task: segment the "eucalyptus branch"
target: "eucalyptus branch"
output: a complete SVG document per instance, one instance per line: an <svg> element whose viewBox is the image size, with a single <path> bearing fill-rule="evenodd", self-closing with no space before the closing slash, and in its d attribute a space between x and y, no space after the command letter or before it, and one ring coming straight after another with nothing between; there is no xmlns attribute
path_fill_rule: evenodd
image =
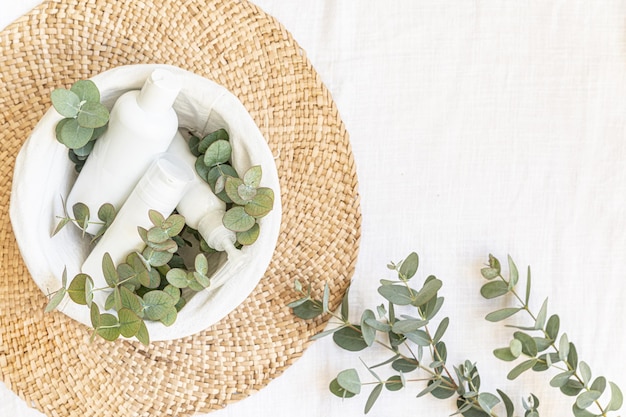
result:
<svg viewBox="0 0 626 417"><path fill-rule="evenodd" d="M506 308L495 311L485 316L488 321L496 322L507 319L521 311L526 311L532 320L531 326L509 326L517 329L509 346L494 350L495 356L506 361L514 361L523 355L527 358L512 369L508 375L509 379L513 380L523 373L531 369L538 372L545 371L552 367L561 371L550 379L550 385L560 389L563 394L577 398L571 408L575 417L609 416L609 412L618 410L622 406L623 397L619 387L613 382L608 383L611 392L609 402L603 406L599 400L607 387L607 379L601 375L592 381L592 373L588 363L579 360L575 345L569 341L566 333L559 334L560 318L555 313L548 318L548 298L544 301L538 313L533 313L529 306L532 282L530 268L527 273L525 294L523 299L516 290L519 279L518 269L511 257L508 257L509 275L508 280L501 274L501 265L498 259L490 255L488 265L480 271L489 282L481 288L481 294L488 299L507 295L511 295L522 305L517 308ZM588 410L594 404L598 411L593 413ZM539 338L525 332L540 332ZM561 362L565 365L565 369L556 365ZM554 352L542 353L551 348Z"/></svg>

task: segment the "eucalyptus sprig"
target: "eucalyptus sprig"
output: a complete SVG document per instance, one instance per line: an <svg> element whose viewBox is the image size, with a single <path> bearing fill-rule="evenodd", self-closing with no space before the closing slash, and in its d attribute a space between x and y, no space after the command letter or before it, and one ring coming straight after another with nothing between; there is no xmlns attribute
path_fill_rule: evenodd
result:
<svg viewBox="0 0 626 417"><path fill-rule="evenodd" d="M138 228L138 233L146 245L142 251L129 253L123 262L115 265L109 253L105 253L102 262L102 270L107 286L102 288L94 288L93 278L83 273L77 274L68 284L66 270L63 274L61 288L50 295L46 311L51 311L59 305L67 294L72 301L80 305L86 305L90 310L91 321L93 328L92 339L97 335L112 342L121 336L128 338L135 337L146 346L150 342L146 321L158 321L167 326L171 326L176 320L179 312L184 306L186 301L180 289L187 288L193 291L202 291L210 286L210 279L208 275L209 263L204 253L197 253L195 260L194 271L186 271L184 263L178 254L179 246L185 244L179 235L185 226L185 218L178 214L173 214L166 218L157 211L150 210L149 217L153 225L150 229ZM101 313L101 307L93 300L96 291L107 291L108 295L103 307L107 312ZM183 285L181 276L183 272L186 280Z"/></svg>
<svg viewBox="0 0 626 417"><path fill-rule="evenodd" d="M69 148L69 157L76 165L78 171L93 148L94 141L104 133L109 119L109 111L100 101L100 91L92 80L78 80L68 89L59 88L52 91L51 96L52 105L59 114L65 118L58 122L55 128L55 134L58 141Z"/></svg>
<svg viewBox="0 0 626 417"><path fill-rule="evenodd" d="M365 413L369 412L384 389L394 391L406 388L409 383L426 383L416 396L429 394L441 400L456 396L456 413L468 417L479 417L504 415L511 417L515 414L515 407L509 396L498 388L495 393L481 391L480 376L476 363L465 361L450 370L447 363L447 346L442 339L450 323L446 316L435 325L435 318L443 306L444 298L438 295L443 283L431 274L424 280L419 290L410 285L418 269L419 257L413 252L402 263L389 263L388 268L398 274L395 280L382 279L378 292L387 302L374 310L366 309L361 313L360 320L354 323L350 320L348 290L344 296L338 314L329 309L330 290L325 284L321 299L314 298L310 285L305 287L300 281L295 280L295 290L300 297L289 304L295 315L303 319L312 319L324 314L330 315L336 325L312 337L313 340L330 335L338 346L348 351L360 351L376 344L390 352L390 357L375 365L364 364L374 381L362 383L356 368L342 370L328 387L337 397L348 398L358 395L365 385L373 385L365 405ZM502 278L499 261L491 255L488 266L481 271L483 276L490 281L481 288L483 297L490 298L511 294L521 303L520 307L509 307L495 311L486 316L487 321L499 321L525 310L533 320L532 326L518 328L509 346L493 351L497 357L506 360L514 360L521 356L529 357L510 371L508 378L514 379L526 370L544 371L561 363L567 365L550 381L551 385L560 387L564 394L578 396L572 410L575 417L608 416L608 412L619 409L622 405L622 393L615 383L609 382L612 397L604 407L597 402L606 388L606 378L598 377L591 383L591 371L585 361L579 363L575 348L565 334L558 337L559 318L555 315L547 318L547 300L542 306L538 314L533 314L528 307L531 287L529 273L524 300L514 290L518 280L517 268L509 257L510 272L509 279ZM531 393L522 403L525 417L539 417L539 399ZM380 378L375 369L389 364L395 374L388 378ZM600 415L587 410L593 404L597 404ZM540 336L530 336L526 331L540 331ZM425 375L412 377L416 371ZM550 348L555 351L548 353L542 353Z"/></svg>
<svg viewBox="0 0 626 417"><path fill-rule="evenodd" d="M82 230L83 237L85 236L86 230L89 224L98 224L102 226L92 239L92 242L101 237L112 223L115 218L116 214L115 208L112 204L108 203L103 204L99 209L97 214L99 221L91 221L91 216L89 207L83 203L79 202L72 206L73 217L68 214L65 200L62 199L62 203L64 216L56 216L59 220L51 236L53 236L60 232L68 223L73 222Z"/></svg>
<svg viewBox="0 0 626 417"><path fill-rule="evenodd" d="M519 279L518 269L512 258L508 256L508 278L503 277L500 261L492 255L489 255L488 265L480 271L482 275L488 282L481 289L482 297L489 299L505 296L511 297L518 303L518 307L509 307L497 310L487 315L486 320L493 322L499 322L520 313L525 314L531 320L528 326L506 325L516 329L509 346L494 350L494 355L503 361L514 361L524 357L509 373L507 377L512 380L528 370L540 372L553 368L559 372L551 378L550 385L559 389L563 394L577 398L571 408L575 417L609 416L609 412L622 408L623 396L619 387L614 382L608 382L604 376L599 376L592 380L592 370L586 362L580 360L574 343L569 340L566 333L560 333L560 317L556 314L548 315L548 297L544 300L538 312L533 312L530 307L531 289L532 283L530 266L527 270L525 291L521 295L516 289ZM610 397L607 403L602 404L599 400L608 387L610 388Z"/></svg>
<svg viewBox="0 0 626 417"><path fill-rule="evenodd" d="M329 310L329 287L325 285L321 299L314 299L310 286L304 287L299 281L295 280L295 291L301 295L299 299L288 304L296 316L305 319L311 319L323 314L329 314L337 325L312 337L316 339L330 335L338 346L349 351L360 351L375 345L381 346L389 352L389 357L376 365L364 365L374 381L362 382L356 369L352 368L341 371L330 384L329 389L334 395L344 398L350 398L360 393L363 386L373 385L363 411L368 414L384 389L394 391L407 388L410 383L425 384L418 392L417 397L429 394L441 400L456 396L457 413L469 417L496 416L494 409L501 401L505 404L507 416L512 416L513 404L505 393L498 389L498 396L481 390L478 369L474 363L467 361L451 369L447 363L447 347L443 339L449 325L449 318L435 320L443 305L445 299L438 294L444 283L433 275L428 276L418 289L412 286L419 264L417 253L411 253L403 262L389 264L388 268L396 273L397 279L380 281L378 292L387 302L373 309L365 309L360 316L360 320L355 323L350 320L349 291L343 296L339 314ZM385 380L379 376L375 369L390 364L394 374Z"/></svg>
<svg viewBox="0 0 626 417"><path fill-rule="evenodd" d="M274 193L272 189L267 187L261 187L262 171L261 166L254 166L247 170L241 178L230 162L232 155L232 147L229 141L229 136L225 129L220 129L207 135L202 138L192 135L189 140L189 147L191 151L197 158L195 166L197 174L207 182L217 197L227 204L227 210L224 215L223 222L225 227L236 233L238 245L251 245L257 240L260 233L259 219L265 216L273 209L274 199Z"/></svg>

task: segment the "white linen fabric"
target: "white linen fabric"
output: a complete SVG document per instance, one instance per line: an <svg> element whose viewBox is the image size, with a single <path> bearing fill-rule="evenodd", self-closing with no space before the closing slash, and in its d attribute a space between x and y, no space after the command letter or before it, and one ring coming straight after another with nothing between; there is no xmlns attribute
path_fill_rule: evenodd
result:
<svg viewBox="0 0 626 417"><path fill-rule="evenodd" d="M355 320L364 308L374 308L384 300L376 294L379 279L392 277L385 265L417 250L420 256L419 280L432 273L445 282L441 294L447 299L440 314L451 318L446 338L450 365L469 359L478 363L485 391L506 390L524 414L519 400L531 392L541 399L541 416L570 416L572 400L548 385L550 374L529 373L512 382L505 378L512 365L494 359L492 349L508 345L513 330L484 321L485 314L506 304L482 299L479 290L484 281L479 272L490 252L503 260L511 253L524 277L528 264L533 268L533 309L538 310L545 297L549 297L549 312L561 315L561 327L597 376L602 374L626 390L626 361L620 356L626 337L622 319L626 312L623 266L626 262L626 173L623 167L626 160L626 48L626 0L527 1L483 0L476 1L400 0L393 2L365 0L291 2L284 0L252 0L286 27L300 44L332 94L351 137L359 178L363 220L361 247L350 298ZM365 382L373 380L358 359L373 364L388 358L384 350L344 353L328 337L315 342L296 363L261 391L210 415L217 417L259 416L361 416L368 392L344 401L331 395L326 387L341 369L355 367ZM416 396L424 382L414 382L401 392L383 392L369 416L446 416L455 412L454 402ZM41 416L0 385L0 415ZM38 2L33 0L21 4L0 0L0 28Z"/></svg>

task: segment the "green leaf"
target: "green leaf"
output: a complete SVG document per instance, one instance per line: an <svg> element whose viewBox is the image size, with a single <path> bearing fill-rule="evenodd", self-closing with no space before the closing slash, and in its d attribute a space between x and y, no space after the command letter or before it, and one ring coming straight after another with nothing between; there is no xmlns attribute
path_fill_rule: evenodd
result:
<svg viewBox="0 0 626 417"><path fill-rule="evenodd" d="M170 237L166 230L165 230L159 226L160 227L153 227L147 231L147 238L149 242L156 243L162 243L170 239Z"/></svg>
<svg viewBox="0 0 626 417"><path fill-rule="evenodd" d="M347 326L345 325L341 325L341 326L329 329L316 334L311 337L310 340L317 340L332 334L341 329Z"/></svg>
<svg viewBox="0 0 626 417"><path fill-rule="evenodd" d="M226 140L216 140L215 142L211 143L208 147L204 156L204 162L206 166L210 167L228 162L231 156L232 150L230 143Z"/></svg>
<svg viewBox="0 0 626 417"><path fill-rule="evenodd" d="M149 333L146 325L144 321L140 321L140 328L139 330L135 336L139 342L146 346L148 346L150 342Z"/></svg>
<svg viewBox="0 0 626 417"><path fill-rule="evenodd" d="M433 382L428 384L427 385L424 389L417 394L416 398L418 398L432 392L434 390L438 388L443 382L443 380L439 379L438 379Z"/></svg>
<svg viewBox="0 0 626 417"><path fill-rule="evenodd" d="M351 351L359 351L364 349L368 347L367 343L366 343L360 330L360 326L355 326L358 330L348 327L343 328L333 334L333 339L336 344L340 347L346 350Z"/></svg>
<svg viewBox="0 0 626 417"><path fill-rule="evenodd" d="M372 320L375 321L375 315L372 310L367 309L362 313L361 320L361 327L363 339L368 346L372 346L376 338L376 329L370 326L367 322Z"/></svg>
<svg viewBox="0 0 626 417"><path fill-rule="evenodd" d="M349 295L350 287L349 285L343 296L340 309L341 317L343 321L347 321L349 317Z"/></svg>
<svg viewBox="0 0 626 417"><path fill-rule="evenodd" d="M76 119L79 125L85 128L96 128L104 126L109 121L109 111L105 106L98 102L86 102L81 106Z"/></svg>
<svg viewBox="0 0 626 417"><path fill-rule="evenodd" d="M481 274L485 279L490 280L497 278L499 275L500 271L494 268L488 267L486 267L481 269Z"/></svg>
<svg viewBox="0 0 626 417"><path fill-rule="evenodd" d="M260 188L256 190L256 194L250 201L245 204L245 212L251 216L255 218L259 218L263 217L269 213L273 209L274 199L274 195L273 191L269 188Z"/></svg>
<svg viewBox="0 0 626 417"><path fill-rule="evenodd" d="M147 262L152 266L157 267L166 265L172 258L173 254L169 252L165 252L157 251L147 246L142 253L142 255Z"/></svg>
<svg viewBox="0 0 626 417"><path fill-rule="evenodd" d="M412 301L412 294L408 288L402 285L383 285L378 288L379 294L392 303L398 305L410 305Z"/></svg>
<svg viewBox="0 0 626 417"><path fill-rule="evenodd" d="M259 187L262 176L262 168L259 164L248 169L245 173L243 179L244 184L253 188Z"/></svg>
<svg viewBox="0 0 626 417"><path fill-rule="evenodd" d="M442 383L436 388L431 391L431 395L432 395L436 398L441 399L445 399L449 398L455 394L456 390L449 385L453 385L453 382L447 376L441 376L442 380L448 384ZM430 379L427 385L431 385L435 383L435 380Z"/></svg>
<svg viewBox="0 0 626 417"><path fill-rule="evenodd" d="M509 347L505 347L507 348L498 348L493 351L494 356L501 360L506 361L513 361L519 357L519 355L514 355Z"/></svg>
<svg viewBox="0 0 626 417"><path fill-rule="evenodd" d="M183 229L185 225L185 219L182 215L176 214L172 214L162 223L161 227L165 230L169 237L173 237L178 235Z"/></svg>
<svg viewBox="0 0 626 417"><path fill-rule="evenodd" d="M560 391L564 394L568 396L575 396L579 394L582 389L584 388L583 386L578 380L574 379L569 379L566 384L560 387Z"/></svg>
<svg viewBox="0 0 626 417"><path fill-rule="evenodd" d="M408 373L413 371L417 369L418 365L417 361L410 359L401 358L393 361L392 364L393 369L399 372Z"/></svg>
<svg viewBox="0 0 626 417"><path fill-rule="evenodd" d="M323 310L321 306L309 299L297 306L292 309L294 314L298 317L302 319L307 320L312 319L322 314L323 314Z"/></svg>
<svg viewBox="0 0 626 417"><path fill-rule="evenodd" d="M589 390L581 393L576 400L576 405L581 409L585 409L592 405L597 399L599 399L602 394L601 392L593 390Z"/></svg>
<svg viewBox="0 0 626 417"><path fill-rule="evenodd" d="M107 284L110 288L114 288L119 282L119 276L110 254L106 252L103 257L102 262L102 269L105 280Z"/></svg>
<svg viewBox="0 0 626 417"><path fill-rule="evenodd" d="M416 295L411 304L415 306L423 306L436 296L439 290L443 284L441 280L434 278L426 281L424 285Z"/></svg>
<svg viewBox="0 0 626 417"><path fill-rule="evenodd" d="M506 294L509 292L509 288L506 282L502 281L491 281L481 287L481 294L484 298L488 299L492 299Z"/></svg>
<svg viewBox="0 0 626 417"><path fill-rule="evenodd" d="M173 306L169 308L169 309L164 317L160 319L161 323L168 327L172 325L173 325L177 318L177 313L178 315L177 309Z"/></svg>
<svg viewBox="0 0 626 417"><path fill-rule="evenodd" d="M181 296L181 290L171 285L166 285L163 289L163 291L171 297L172 297L174 303L178 303L179 300Z"/></svg>
<svg viewBox="0 0 626 417"><path fill-rule="evenodd" d="M560 361L559 357L557 353L551 353L547 354L543 354L538 357L538 362L533 368L534 371L539 372L548 370L552 365Z"/></svg>
<svg viewBox="0 0 626 417"><path fill-rule="evenodd" d="M78 149L84 147L90 140L93 134L93 128L86 127L79 125L78 119L67 119L59 129L57 139L66 146L71 149Z"/></svg>
<svg viewBox="0 0 626 417"><path fill-rule="evenodd" d="M191 288L197 291L201 291L204 289L208 288L210 285L210 279L206 275L198 273L199 272L193 272L192 275L194 279L195 283L199 284L201 288L195 289L197 288ZM194 287L193 283L194 282L190 283L190 288Z"/></svg>
<svg viewBox="0 0 626 417"><path fill-rule="evenodd" d="M151 209L148 213L150 219L153 225L157 227L161 227L161 226L165 220L165 218L161 213L156 210Z"/></svg>
<svg viewBox="0 0 626 417"><path fill-rule="evenodd" d="M255 223L249 230L242 232L237 232L236 235L237 242L245 246L254 244L257 240L260 234L260 227L258 223Z"/></svg>
<svg viewBox="0 0 626 417"><path fill-rule="evenodd" d="M322 304L322 308L325 313L330 311L329 306L330 290L327 284L325 282L323 293Z"/></svg>
<svg viewBox="0 0 626 417"><path fill-rule="evenodd" d="M194 165L197 175L209 183L213 191L217 194L215 191L215 180L212 184L209 179L211 174L209 173L214 170L219 173L219 167L212 168L208 167L204 164L204 156L200 155L196 160ZM218 174L218 177L222 174Z"/></svg>
<svg viewBox="0 0 626 417"><path fill-rule="evenodd" d="M519 275L518 270L513 260L509 254L507 257L508 258L509 270L509 277L508 290L512 290L516 285L517 284L519 279Z"/></svg>
<svg viewBox="0 0 626 417"><path fill-rule="evenodd" d="M412 252L401 264L398 272L400 277L405 280L409 280L414 276L417 271L419 263L419 258L416 252Z"/></svg>
<svg viewBox="0 0 626 417"><path fill-rule="evenodd" d="M105 226L106 226L110 225L113 221L116 215L116 213L115 209L113 205L109 203L104 203L99 209L97 214L99 219L105 222Z"/></svg>
<svg viewBox="0 0 626 417"><path fill-rule="evenodd" d="M589 366L586 362L582 361L581 361L579 365L579 368L580 372L583 382L584 385L587 385L590 381L592 377L592 372Z"/></svg>
<svg viewBox="0 0 626 417"><path fill-rule="evenodd" d="M46 313L51 311L58 307L61 302L64 298L66 293L66 289L62 286L50 299L45 309Z"/></svg>
<svg viewBox="0 0 626 417"><path fill-rule="evenodd" d="M208 261L205 255L201 253L200 253L195 257L194 264L195 271L201 274L206 275L208 272Z"/></svg>
<svg viewBox="0 0 626 417"><path fill-rule="evenodd" d="M118 314L120 326L120 334L125 337L132 337L136 335L139 331L140 327L141 319L135 312L127 308L123 308L119 310Z"/></svg>
<svg viewBox="0 0 626 417"><path fill-rule="evenodd" d="M392 327L392 331L399 334L403 334L415 331L426 326L429 322L425 320L413 319L406 319L402 320L395 321Z"/></svg>
<svg viewBox="0 0 626 417"><path fill-rule="evenodd" d="M355 369L351 368L340 372L337 376L337 381L340 386L346 390L350 392L355 394L359 394L361 389L361 382L358 374Z"/></svg>
<svg viewBox="0 0 626 417"><path fill-rule="evenodd" d="M605 377L601 376L595 379L592 384L590 388L590 390L595 391L597 391L601 394L605 391L607 382Z"/></svg>
<svg viewBox="0 0 626 417"><path fill-rule="evenodd" d="M569 346L570 346L567 334L564 333L561 337L559 343L559 356L562 361L567 361L567 359L569 352Z"/></svg>
<svg viewBox="0 0 626 417"><path fill-rule="evenodd" d="M383 384L379 382L373 389L368 398L364 409L364 413L366 414L370 411L377 399L378 399L383 388Z"/></svg>
<svg viewBox="0 0 626 417"><path fill-rule="evenodd" d="M72 206L74 216L80 228L84 230L87 228L88 223L90 216L90 211L88 207L83 203L77 203Z"/></svg>
<svg viewBox="0 0 626 417"><path fill-rule="evenodd" d="M622 407L623 403L623 395L619 387L613 382L609 382L611 390L611 395L609 403L606 407L604 411L617 411Z"/></svg>
<svg viewBox="0 0 626 417"><path fill-rule="evenodd" d="M198 153L205 153L211 144L219 140L223 140L227 141L229 140L229 136L226 130L222 129L213 132L203 137L198 146Z"/></svg>
<svg viewBox="0 0 626 417"><path fill-rule="evenodd" d="M78 96L80 101L91 102L100 102L100 93L98 88L94 82L90 80L78 80L71 86L70 91L74 93Z"/></svg>
<svg viewBox="0 0 626 417"><path fill-rule="evenodd" d="M573 368L571 369L576 369L578 365L578 357L576 348L574 344L570 342L569 345L569 351L567 356L567 360L568 364Z"/></svg>
<svg viewBox="0 0 626 417"><path fill-rule="evenodd" d="M367 319L366 322L369 326L378 331L384 332L386 333L392 330L392 327L387 323L383 322L373 319Z"/></svg>
<svg viewBox="0 0 626 417"><path fill-rule="evenodd" d="M78 113L80 105L81 99L76 93L66 89L54 89L51 94L51 98L52 104L56 111L62 116L68 118L74 118Z"/></svg>
<svg viewBox="0 0 626 417"><path fill-rule="evenodd" d="M482 409L488 413L490 413L493 408L499 403L500 403L500 399L494 395L490 393L485 392L479 394L477 400Z"/></svg>
<svg viewBox="0 0 626 417"><path fill-rule="evenodd" d="M497 322L505 319L510 317L523 309L519 308L504 308L490 313L484 318L488 321L493 322Z"/></svg>
<svg viewBox="0 0 626 417"><path fill-rule="evenodd" d="M165 317L169 312L170 308L175 305L173 298L166 293L160 290L155 290L147 293L143 296L144 311L145 315L148 319L158 321Z"/></svg>
<svg viewBox="0 0 626 417"><path fill-rule="evenodd" d="M537 316L537 318L535 324L535 329L539 330L543 329L546 322L547 314L547 312L548 298L546 298L543 303Z"/></svg>
<svg viewBox="0 0 626 417"><path fill-rule="evenodd" d="M574 371L568 370L570 371L565 371L560 373L556 375L551 379L550 384L552 387L556 387L559 388L567 384L570 379L575 373Z"/></svg>
<svg viewBox="0 0 626 417"><path fill-rule="evenodd" d="M596 417L596 415L577 406L576 402L572 407L572 410L575 417Z"/></svg>
<svg viewBox="0 0 626 417"><path fill-rule="evenodd" d="M338 397L343 398L350 398L355 396L356 394L353 393L348 391L339 385L337 378L334 378L329 385L329 389L332 393Z"/></svg>
<svg viewBox="0 0 626 417"><path fill-rule="evenodd" d="M516 379L516 378L524 372L529 370L530 369L536 364L537 360L536 358L532 358L532 359L527 360L519 364L511 370L507 376L507 379L512 380Z"/></svg>
<svg viewBox="0 0 626 417"><path fill-rule="evenodd" d="M506 409L507 417L512 417L514 412L514 406L511 400L506 393L498 389L496 389L497 392L500 396L501 397Z"/></svg>
<svg viewBox="0 0 626 417"><path fill-rule="evenodd" d="M422 330L416 330L416 331L404 333L404 335L408 339L420 346L429 346L432 342L432 341L426 332Z"/></svg>
<svg viewBox="0 0 626 417"><path fill-rule="evenodd" d="M113 315L106 313L100 315L100 320L98 328L96 329L96 333L104 339L108 341L114 341L119 337L120 333L120 329L119 325L118 318Z"/></svg>
<svg viewBox="0 0 626 417"><path fill-rule="evenodd" d="M71 299L76 303L80 305L87 305L86 292L86 288L93 288L93 282L90 277L86 274L81 273L76 275L70 284L67 291ZM87 284L87 281L90 281L90 285Z"/></svg>
<svg viewBox="0 0 626 417"><path fill-rule="evenodd" d="M558 315L552 315L548 320L546 327L546 332L549 338L554 341L557 339L560 325L560 320Z"/></svg>
<svg viewBox="0 0 626 417"><path fill-rule="evenodd" d="M433 342L436 343L442 338L449 325L449 319L450 318L446 317L440 323L437 329L433 338Z"/></svg>
<svg viewBox="0 0 626 417"><path fill-rule="evenodd" d="M77 158L86 159L93 149L95 142L91 138L90 141L84 146L80 148L76 149L70 149L70 153L71 151ZM95 129L94 132L95 134ZM92 136L93 138L93 133Z"/></svg>
<svg viewBox="0 0 626 417"><path fill-rule="evenodd" d="M246 213L244 207L239 206L235 206L228 210L224 215L222 220L224 225L226 228L235 232L244 232L252 228L256 222L255 218Z"/></svg>
<svg viewBox="0 0 626 417"><path fill-rule="evenodd" d="M532 337L525 333L521 332L514 332L514 338L520 341L522 345L522 352L530 357L536 357L538 352L537 346L535 341Z"/></svg>
<svg viewBox="0 0 626 417"><path fill-rule="evenodd" d="M65 217L60 220L52 234L52 236L54 236L62 230L71 220L69 217Z"/></svg>
<svg viewBox="0 0 626 417"><path fill-rule="evenodd" d="M394 375L387 379L385 383L385 388L390 391L397 391L403 388L404 384L401 376L399 375Z"/></svg>
<svg viewBox="0 0 626 417"><path fill-rule="evenodd" d="M237 178L238 176L237 172L229 165L225 164L219 165L210 169L205 166L202 160L202 165L209 171L203 176L200 177L206 178L210 186L216 195L223 201L227 203L233 202L228 196L225 190L218 191L216 187L219 178L225 178L223 181L225 182L228 177L232 177ZM198 169L196 166L196 170Z"/></svg>
<svg viewBox="0 0 626 417"><path fill-rule="evenodd" d="M95 330L100 324L100 313L98 305L96 303L92 303L91 307L90 308L90 318L92 326Z"/></svg>

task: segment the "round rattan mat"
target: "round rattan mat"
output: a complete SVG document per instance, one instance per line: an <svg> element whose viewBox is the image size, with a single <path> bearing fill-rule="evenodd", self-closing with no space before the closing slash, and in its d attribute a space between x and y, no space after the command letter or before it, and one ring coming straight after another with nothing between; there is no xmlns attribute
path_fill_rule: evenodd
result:
<svg viewBox="0 0 626 417"><path fill-rule="evenodd" d="M296 318L284 304L294 299L293 282L296 277L319 292L326 281L332 289L331 306L336 306L353 273L359 244L361 220L355 168L347 133L331 97L297 43L276 20L245 0L153 0L131 1L89 0L47 1L0 33L0 182L2 189L0 233L1 250L0 307L0 373L4 382L27 402L50 416L186 416L221 408L262 388L298 358L310 343L309 337L324 326L323 320L306 322ZM49 91L116 66L137 63L163 63L175 65L214 80L238 96L257 123L277 158L283 205L283 219L277 248L266 274L249 298L216 326L188 338L144 346L136 342L122 341L111 343L98 339L89 345L89 329L56 312L43 314L46 299L31 279L21 259L10 225L8 210L14 162L17 152L50 103Z"/></svg>

